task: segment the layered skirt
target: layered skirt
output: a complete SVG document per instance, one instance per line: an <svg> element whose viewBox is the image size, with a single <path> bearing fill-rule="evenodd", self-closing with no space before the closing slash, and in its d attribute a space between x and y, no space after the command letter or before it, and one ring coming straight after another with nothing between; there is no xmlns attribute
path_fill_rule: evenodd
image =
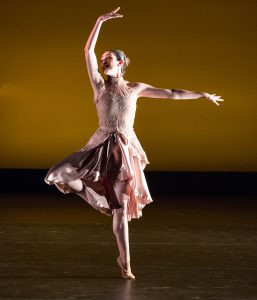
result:
<svg viewBox="0 0 257 300"><path fill-rule="evenodd" d="M106 132L99 128L90 139L86 145L55 164L49 169L44 181L50 185L54 184L64 194L71 193L75 193L84 199L85 201L96 209L101 210L101 208L109 209L113 210L121 207L120 200L116 194L114 186L121 181L128 180L130 187L130 192L127 204L127 217L129 222L133 218L138 218L142 216L142 210L145 205L153 202L152 198L150 194L143 170L149 162L145 153L138 140L134 131L129 135L117 130L110 132ZM67 183L79 179L81 180L84 188L79 192L72 189Z"/></svg>

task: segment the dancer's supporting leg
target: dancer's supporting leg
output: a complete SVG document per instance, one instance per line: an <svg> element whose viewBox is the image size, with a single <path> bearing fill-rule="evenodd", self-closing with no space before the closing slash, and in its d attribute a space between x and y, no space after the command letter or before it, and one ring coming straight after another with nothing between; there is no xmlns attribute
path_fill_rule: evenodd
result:
<svg viewBox="0 0 257 300"><path fill-rule="evenodd" d="M115 235L117 242L120 254L120 256L125 268L129 271L131 271L130 264L130 260L129 239L129 235L127 215L128 196L129 198L131 188L127 180L121 181L116 184L114 188L117 195L119 201L122 207L118 209L113 209L113 231Z"/></svg>

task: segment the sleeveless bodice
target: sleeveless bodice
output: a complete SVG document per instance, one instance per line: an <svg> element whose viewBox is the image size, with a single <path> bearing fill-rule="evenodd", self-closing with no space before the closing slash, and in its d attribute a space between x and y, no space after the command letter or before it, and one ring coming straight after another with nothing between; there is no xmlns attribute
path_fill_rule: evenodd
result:
<svg viewBox="0 0 257 300"><path fill-rule="evenodd" d="M98 117L99 123L99 128L105 131L109 131L109 132L117 130L123 132L128 136L133 130L134 123L136 111L137 96L133 93L133 89L127 85L127 81L125 81L121 83L115 83L111 84L105 83L101 88L97 97L95 101Z"/></svg>
<svg viewBox="0 0 257 300"><path fill-rule="evenodd" d="M127 81L117 83L117 81L111 85L107 83L103 84L94 102L96 106L99 122L99 126L86 144L79 151L91 149L98 146L108 138L111 132L120 132L125 137L133 155L141 159L145 164L149 163L146 154L139 141L134 130L134 122L136 113L137 101L137 96L134 92L133 88L127 85Z"/></svg>

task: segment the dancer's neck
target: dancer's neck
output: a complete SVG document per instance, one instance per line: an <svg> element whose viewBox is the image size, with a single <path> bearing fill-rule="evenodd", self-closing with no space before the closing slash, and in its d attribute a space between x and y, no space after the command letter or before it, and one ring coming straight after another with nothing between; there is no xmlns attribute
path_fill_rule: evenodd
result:
<svg viewBox="0 0 257 300"><path fill-rule="evenodd" d="M106 81L108 84L121 83L125 81L123 77L122 76L118 77L115 77L107 75L107 79Z"/></svg>

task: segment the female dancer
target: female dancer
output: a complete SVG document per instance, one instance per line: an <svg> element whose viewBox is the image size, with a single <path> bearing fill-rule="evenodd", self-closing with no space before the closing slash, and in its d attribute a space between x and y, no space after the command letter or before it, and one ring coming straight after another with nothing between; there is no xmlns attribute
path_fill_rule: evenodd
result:
<svg viewBox="0 0 257 300"><path fill-rule="evenodd" d="M105 214L113 217L113 229L117 242L120 254L117 258L117 262L121 269L123 278L136 279L131 271L130 262L128 220L142 216L142 208L153 201L151 197L143 171L145 167L149 162L146 155L136 135L133 127L136 110L136 102L139 97L180 99L194 99L204 97L218 105L218 101L224 101L214 94L174 89L165 89L157 88L145 83L131 82L124 80L125 69L130 61L123 51L115 49L104 52L101 58L101 65L103 72L107 77L106 81L98 71L97 59L94 50L101 26L103 22L112 18L120 18L124 16L116 12L121 8L119 7L112 11L99 17L91 33L84 49L88 73L94 94L94 102L96 106L99 122L99 127L91 137L85 146L71 154L50 168L44 180L48 184L54 184L62 193L76 193L96 209Z"/></svg>

